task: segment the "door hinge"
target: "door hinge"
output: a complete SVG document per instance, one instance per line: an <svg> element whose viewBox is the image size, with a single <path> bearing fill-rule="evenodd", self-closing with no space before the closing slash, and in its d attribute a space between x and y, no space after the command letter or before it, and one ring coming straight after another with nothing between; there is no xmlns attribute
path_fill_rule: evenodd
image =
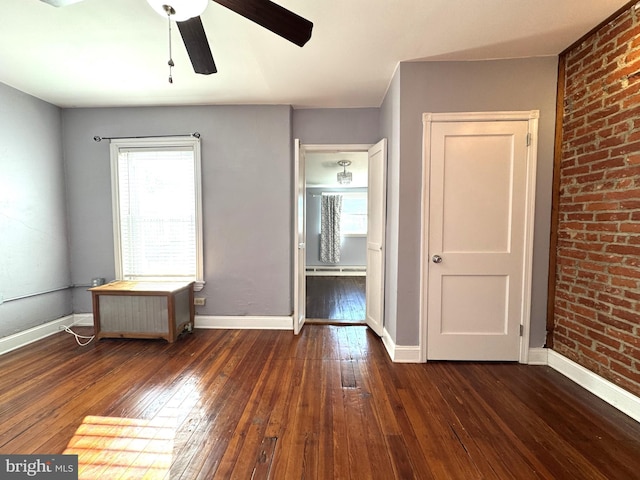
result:
<svg viewBox="0 0 640 480"><path fill-rule="evenodd" d="M530 146L532 141L532 137L531 133L527 133L526 140L526 146Z"/></svg>
<svg viewBox="0 0 640 480"><path fill-rule="evenodd" d="M524 332L524 327L521 323L519 326L519 336L522 337Z"/></svg>

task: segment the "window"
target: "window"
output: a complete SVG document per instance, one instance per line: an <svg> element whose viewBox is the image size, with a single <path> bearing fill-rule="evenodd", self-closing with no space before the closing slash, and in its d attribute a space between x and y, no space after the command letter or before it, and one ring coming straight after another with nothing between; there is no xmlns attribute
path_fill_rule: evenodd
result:
<svg viewBox="0 0 640 480"><path fill-rule="evenodd" d="M198 138L177 138L170 137L159 139L134 139L111 141L111 152L116 278L123 280L175 281L196 281L196 290L200 290L204 284L203 275L200 157L200 144Z"/></svg>
<svg viewBox="0 0 640 480"><path fill-rule="evenodd" d="M355 192L353 193L343 193L341 221L340 223L341 235L367 235L367 192Z"/></svg>

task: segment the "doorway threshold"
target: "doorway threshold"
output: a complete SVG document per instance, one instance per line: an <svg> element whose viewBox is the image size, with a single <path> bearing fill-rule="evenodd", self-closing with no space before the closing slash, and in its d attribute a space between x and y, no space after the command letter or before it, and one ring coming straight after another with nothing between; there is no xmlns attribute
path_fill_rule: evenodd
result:
<svg viewBox="0 0 640 480"><path fill-rule="evenodd" d="M344 319L346 320L336 319L328 319L310 318L306 318L305 322L306 324L327 325L350 326L366 325L365 319L360 320Z"/></svg>

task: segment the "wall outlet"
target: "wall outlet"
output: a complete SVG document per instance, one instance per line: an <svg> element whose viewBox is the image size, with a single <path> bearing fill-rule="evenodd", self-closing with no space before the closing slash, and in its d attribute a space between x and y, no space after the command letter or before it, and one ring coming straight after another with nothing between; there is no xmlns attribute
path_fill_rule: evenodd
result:
<svg viewBox="0 0 640 480"><path fill-rule="evenodd" d="M204 297L194 297L194 305L199 306L204 306L206 303L206 298Z"/></svg>

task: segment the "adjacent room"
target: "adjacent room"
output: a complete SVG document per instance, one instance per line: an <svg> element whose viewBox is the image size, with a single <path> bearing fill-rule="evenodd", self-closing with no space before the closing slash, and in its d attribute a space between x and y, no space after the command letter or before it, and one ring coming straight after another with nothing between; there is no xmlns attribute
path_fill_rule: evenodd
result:
<svg viewBox="0 0 640 480"><path fill-rule="evenodd" d="M74 478L231 478L632 479L640 466L640 3L623 0L541 0L536 2L441 0L322 2L223 0L163 3L152 0L6 0L0 37L0 452L0 478L35 459L77 462Z"/></svg>

